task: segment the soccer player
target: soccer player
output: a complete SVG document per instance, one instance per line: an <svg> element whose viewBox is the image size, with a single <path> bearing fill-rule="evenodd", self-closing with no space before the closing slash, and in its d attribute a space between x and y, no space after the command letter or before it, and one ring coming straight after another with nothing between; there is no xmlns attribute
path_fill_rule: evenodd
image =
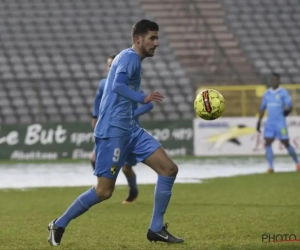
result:
<svg viewBox="0 0 300 250"><path fill-rule="evenodd" d="M70 206L63 215L49 223L48 227L49 233L48 242L53 246L58 246L61 242L62 237L69 222L89 210L89 208L110 198L115 188L115 182L119 172L126 159L133 158L138 162L142 162L154 170L158 175L157 181L154 194L154 205L150 227L147 233L147 237L149 241L160 241L170 243L183 243L183 239L174 236L167 231L168 224L163 225L164 216L170 200L172 192L172 188L178 172L178 167L168 156L157 140L136 124L132 112L132 102L147 103L154 101L159 102L163 100L163 96L158 92L153 92L147 95L136 91L140 88L141 78L141 62L147 57L152 57L158 45L158 36L159 26L154 22L143 19L133 25L132 32L133 46L120 52L113 61L110 71L109 71L100 106L99 117L95 129L96 158L94 174L98 177L96 186L81 194Z"/></svg>
<svg viewBox="0 0 300 250"><path fill-rule="evenodd" d="M269 166L268 172L270 173L274 172L272 144L275 138L279 139L286 148L288 152L293 159L296 165L296 170L300 172L300 166L297 155L294 148L290 145L286 122L286 118L291 112L293 107L291 98L287 90L280 87L280 75L276 73L273 73L271 79L271 88L266 91L263 96L261 105L260 110L259 118L257 124L257 131L260 132L261 121L263 117L266 109L268 112L268 116L267 120L265 124L264 133L266 156Z"/></svg>
<svg viewBox="0 0 300 250"><path fill-rule="evenodd" d="M102 98L104 87L106 80L106 78L100 80L97 91L95 97L93 111L92 120L91 124L93 129L94 129L97 122L98 118L100 103ZM106 69L107 73L108 73L111 66L112 62L116 55L112 54L107 59L107 64ZM93 168L94 170L95 168L95 150L94 148L90 157L90 161Z"/></svg>
<svg viewBox="0 0 300 250"><path fill-rule="evenodd" d="M127 198L123 202L123 204L127 204L135 201L138 195L138 191L136 179L136 175L132 167L136 165L135 159L127 159L123 166L122 170L127 180L129 188L129 194ZM106 81L106 77L100 81L95 97L93 111L92 128L94 129L98 119L100 103L101 101ZM133 102L133 113L136 123L140 125L138 117L148 112L153 108L153 104L150 102L139 107L137 102ZM112 62L116 55L110 55L107 60L107 67L106 69L108 73L112 63ZM95 171L95 147L90 157L90 161L93 168ZM139 92L144 93L140 89Z"/></svg>

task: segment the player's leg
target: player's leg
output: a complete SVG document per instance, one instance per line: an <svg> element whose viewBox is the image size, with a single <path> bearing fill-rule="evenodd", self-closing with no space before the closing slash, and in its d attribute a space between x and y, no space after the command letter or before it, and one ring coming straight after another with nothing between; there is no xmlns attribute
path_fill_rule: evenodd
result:
<svg viewBox="0 0 300 250"><path fill-rule="evenodd" d="M176 164L171 160L158 142L149 134L141 129L135 132L135 137L132 154L136 156L137 162L143 161L147 165L155 171L158 175L157 181L154 194L154 205L150 227L148 231L147 236L148 240L153 241L159 241L171 243L181 243L184 241L179 238L174 236L167 231L167 225L168 224L164 225L164 215L168 206L172 193L172 188L176 178L178 172L178 168Z"/></svg>
<svg viewBox="0 0 300 250"><path fill-rule="evenodd" d="M278 127L278 132L277 136L278 138L285 147L287 150L289 154L292 158L296 165L296 170L299 171L300 171L300 166L296 151L292 145L290 145L289 141L288 132L286 126L280 126L282 127Z"/></svg>
<svg viewBox="0 0 300 250"><path fill-rule="evenodd" d="M274 156L272 148L272 144L276 135L274 125L266 123L265 126L264 131L265 147L266 153L266 157L269 167L267 171L269 173L273 173L274 171Z"/></svg>
<svg viewBox="0 0 300 250"><path fill-rule="evenodd" d="M127 198L123 201L123 204L127 204L132 202L136 200L138 195L138 190L137 186L136 175L133 169L133 166L136 164L132 161L131 160L127 160L122 167L122 170L127 180L127 181L129 188L129 194Z"/></svg>
<svg viewBox="0 0 300 250"><path fill-rule="evenodd" d="M274 164L273 166L274 160L274 156L272 148L272 144L274 140L274 138L265 138L265 143L266 157L269 167L267 171L267 172L272 173L274 172Z"/></svg>
<svg viewBox="0 0 300 250"><path fill-rule="evenodd" d="M93 170L95 170L95 148L94 148L90 156L90 162L92 166Z"/></svg>
<svg viewBox="0 0 300 250"><path fill-rule="evenodd" d="M289 154L292 158L296 165L296 170L299 171L300 171L300 165L298 157L296 152L293 146L289 144L289 139L282 139L281 142L286 148Z"/></svg>
<svg viewBox="0 0 300 250"><path fill-rule="evenodd" d="M123 159L127 157L127 146L129 142L129 138L114 138L102 139L96 138L96 164L94 173L98 178L96 186L91 188L79 196L64 213L61 217L52 221L48 226L49 234L48 242L53 246L57 246L60 245L61 239L66 228L70 221L76 218L86 212L94 205L110 198L114 190L116 178L124 161Z"/></svg>
<svg viewBox="0 0 300 250"><path fill-rule="evenodd" d="M169 204L171 198L173 185L175 181L178 170L177 166L168 156L162 147L159 147L148 157L144 160L144 163L153 169L158 175L154 196L154 206L150 226L147 237L150 241L155 240L159 240L165 241L169 240L162 237L168 237L168 233L164 232L166 228L163 226L164 220L164 215L166 211ZM172 242L180 243L182 241L179 238L170 236L171 243Z"/></svg>

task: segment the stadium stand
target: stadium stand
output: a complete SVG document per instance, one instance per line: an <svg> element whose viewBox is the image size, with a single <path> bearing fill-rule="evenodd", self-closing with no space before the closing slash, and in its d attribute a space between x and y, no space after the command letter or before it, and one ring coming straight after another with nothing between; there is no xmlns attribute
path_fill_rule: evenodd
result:
<svg viewBox="0 0 300 250"><path fill-rule="evenodd" d="M130 46L130 31L133 23L142 18L153 18L146 15L137 1L133 0L125 1L86 0L66 1L54 0L2 0L0 7L0 48L3 52L0 56L0 123L15 123L73 121L90 121L93 98L100 79L105 77L105 62L108 55ZM162 29L160 36L160 47L153 59L147 59L143 64L144 71L143 84L145 91L157 90L162 92L166 97L163 105L156 105L152 112L143 116L143 120L182 119L189 119L194 116L193 107L194 90L187 75L168 43Z"/></svg>
<svg viewBox="0 0 300 250"><path fill-rule="evenodd" d="M298 0L272 1L274 0L253 0L249 1L245 0L221 0L225 10L227 19L229 26L234 33L242 48L255 66L257 72L263 76L275 71L282 75L281 81L284 83L300 83L300 32L300 5Z"/></svg>
<svg viewBox="0 0 300 250"><path fill-rule="evenodd" d="M185 68L196 85L205 85L209 84L220 85L247 84L256 84L260 82L253 66L240 48L238 43L233 34L227 27L225 12L219 0L141 0L146 11L152 14L163 27L169 42L174 50L174 52Z"/></svg>
<svg viewBox="0 0 300 250"><path fill-rule="evenodd" d="M217 85L254 85L267 82L271 72L275 71L282 75L282 83L300 83L300 48L299 44L300 10L299 1L295 0L278 1L244 0L167 0L163 1L155 0L141 0L145 10L153 14L164 27L170 45L174 48L174 52L180 60L196 85L209 87L212 83L215 89L220 89L230 103L227 102L227 108L224 115L228 116L240 115L235 107L239 107L243 102L243 95L247 95L247 100L257 100L256 91L247 91L237 97L237 92L229 88L227 92L222 87L218 88ZM258 103L251 108L247 115L255 115ZM297 101L300 95L299 90L294 90L293 95ZM299 102L294 102L297 107Z"/></svg>
<svg viewBox="0 0 300 250"><path fill-rule="evenodd" d="M160 46L154 58L145 60L144 65L143 86L146 92L153 90L161 91L166 97L162 105L156 105L152 112L142 117L143 120L160 120L189 119L194 116L193 103L195 90L200 86L260 84L270 72L275 71L281 74L283 83L300 83L300 38L299 34L300 22L300 6L297 0L276 1L244 0L128 0L124 1L86 0L2 0L0 7L0 48L3 52L0 56L0 123L14 123L76 121L89 121L94 95L99 79L105 77L105 60L108 55L130 46L130 30L133 23L142 18L154 19L161 25ZM234 93L229 91L225 96L228 101Z"/></svg>

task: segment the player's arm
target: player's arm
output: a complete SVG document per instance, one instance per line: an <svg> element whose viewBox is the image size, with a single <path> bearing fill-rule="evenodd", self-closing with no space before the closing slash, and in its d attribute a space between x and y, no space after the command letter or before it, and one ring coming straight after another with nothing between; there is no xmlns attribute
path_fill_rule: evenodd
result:
<svg viewBox="0 0 300 250"><path fill-rule="evenodd" d="M144 104L140 107L134 110L133 114L135 118L140 116L148 112L153 109L153 104L150 102L146 104Z"/></svg>
<svg viewBox="0 0 300 250"><path fill-rule="evenodd" d="M259 133L260 131L261 121L264 116L266 108L267 108L267 104L265 96L265 94L262 99L261 105L259 111L259 115L257 124L257 128L256 128Z"/></svg>
<svg viewBox="0 0 300 250"><path fill-rule="evenodd" d="M136 118L148 112L153 109L153 105L152 102L148 102L150 103L144 104L138 108L133 111L134 118ZM137 92L144 93L143 90L139 89L141 90L137 90L139 91Z"/></svg>
<svg viewBox="0 0 300 250"><path fill-rule="evenodd" d="M116 75L113 84L112 90L116 93L132 101L142 103L148 103L152 101L161 101L163 97L159 94L161 93L156 92L146 95L143 93L137 92L133 90L131 90L128 86L128 84L130 80L139 69L140 68L140 64L139 59L137 55L129 56L131 55L127 55L119 59L123 61L121 62L120 62L118 67L116 71Z"/></svg>
<svg viewBox="0 0 300 250"><path fill-rule="evenodd" d="M288 116L291 112L293 109L292 101L291 97L287 91L286 91L284 95L284 103L285 107L284 112L283 111L284 116Z"/></svg>
<svg viewBox="0 0 300 250"><path fill-rule="evenodd" d="M118 73L117 73L115 77L112 90L116 93L122 96L135 102L144 103L144 100L146 96L145 94L139 93L133 90L132 90L128 87L129 79L129 78L126 73L122 72Z"/></svg>
<svg viewBox="0 0 300 250"><path fill-rule="evenodd" d="M93 111L92 120L91 124L93 129L95 128L98 119L100 103L102 98L103 92L104 83L103 79L100 83L95 96Z"/></svg>

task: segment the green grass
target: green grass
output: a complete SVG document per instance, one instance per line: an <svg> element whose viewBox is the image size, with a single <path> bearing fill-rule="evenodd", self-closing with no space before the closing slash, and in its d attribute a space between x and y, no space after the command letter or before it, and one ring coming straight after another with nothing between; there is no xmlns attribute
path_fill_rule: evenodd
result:
<svg viewBox="0 0 300 250"><path fill-rule="evenodd" d="M237 250L255 250L262 249L295 250L300 249L300 243L263 243L261 237L263 233L281 233L294 234L300 238L300 228L299 224L300 212L300 174L292 173L268 174L215 179L209 180L201 184L175 184L170 205L164 220L170 223L170 232L185 239L185 243L181 245L166 245L162 243L150 243L145 238L152 210L153 185L140 186L140 195L136 204L122 205L121 202L127 193L127 188L123 186L117 188L112 198L108 201L93 207L85 214L70 223L59 249L89 250L108 249L125 249L129 250L138 249L166 249ZM20 190L0 190L0 249L15 250L39 250L50 249L47 240L47 224L62 213L78 195L87 189L87 187L80 187L76 188L51 188Z"/></svg>

